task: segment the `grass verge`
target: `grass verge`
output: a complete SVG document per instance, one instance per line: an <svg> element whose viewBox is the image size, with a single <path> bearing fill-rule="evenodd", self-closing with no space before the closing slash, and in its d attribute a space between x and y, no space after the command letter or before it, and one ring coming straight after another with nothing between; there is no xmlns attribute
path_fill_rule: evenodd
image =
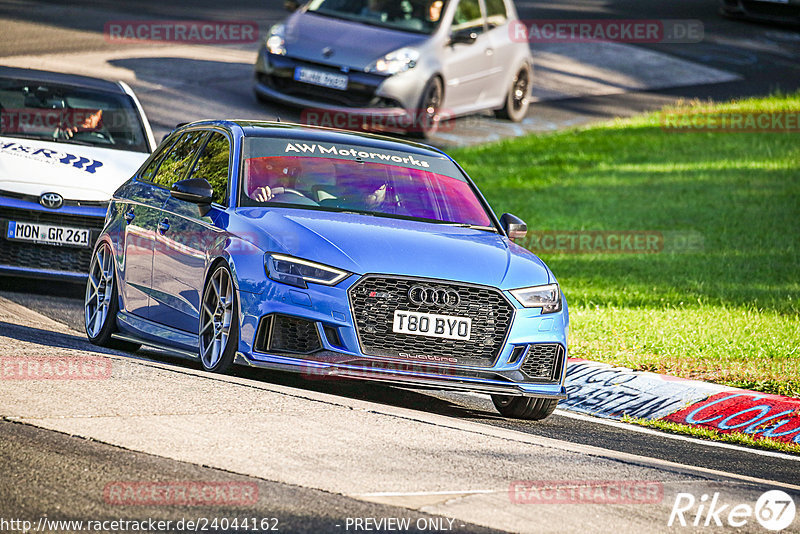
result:
<svg viewBox="0 0 800 534"><path fill-rule="evenodd" d="M670 132L661 127L659 112L647 115L546 135L515 138L488 145L454 150L452 154L475 180L497 213L511 212L525 219L533 232L657 233L673 245L640 253L615 254L602 251L563 253L533 247L558 277L571 309L570 351L572 356L800 398L800 133L726 133L715 131ZM680 104L678 111L770 113L777 112L800 113L800 93L721 104L695 103Z"/></svg>
<svg viewBox="0 0 800 534"><path fill-rule="evenodd" d="M633 418L627 415L622 417L622 422L659 430L674 434L685 435L702 439L751 447L793 454L800 454L800 445L782 442L767 438L756 439L752 435L736 432L728 434L723 434L713 429L697 427L667 421Z"/></svg>

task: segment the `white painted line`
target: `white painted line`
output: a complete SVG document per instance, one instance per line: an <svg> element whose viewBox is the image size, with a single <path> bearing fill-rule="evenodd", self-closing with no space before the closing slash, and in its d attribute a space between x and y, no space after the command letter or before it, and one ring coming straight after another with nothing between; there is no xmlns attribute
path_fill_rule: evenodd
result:
<svg viewBox="0 0 800 534"><path fill-rule="evenodd" d="M576 413L559 408L555 410L554 414L565 417L574 419L617 428L628 431L657 436L663 438L681 441L685 441L700 445L734 450L762 456L771 457L800 462L800 456L791 455L774 451L761 450L732 444L701 439L689 436L679 435L626 423Z"/></svg>
<svg viewBox="0 0 800 534"><path fill-rule="evenodd" d="M419 496L448 495L484 494L499 493L507 493L509 489L504 489L502 490L474 490L452 491L411 492L380 492L357 494L364 497L392 497Z"/></svg>

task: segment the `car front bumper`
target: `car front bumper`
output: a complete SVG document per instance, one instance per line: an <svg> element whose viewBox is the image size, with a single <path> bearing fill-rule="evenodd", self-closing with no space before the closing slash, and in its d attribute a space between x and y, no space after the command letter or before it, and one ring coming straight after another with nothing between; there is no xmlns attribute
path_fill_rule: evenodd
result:
<svg viewBox="0 0 800 534"><path fill-rule="evenodd" d="M501 342L490 360L478 361L468 355L456 364L446 363L434 355L430 338L425 339L420 353L388 355L380 355L364 350L348 291L365 277L353 276L334 287L317 286L302 290L277 283L269 283L264 293L257 294L240 291L241 309L241 333L236 362L248 366L282 370L300 373L310 378L340 378L373 380L411 387L443 389L491 394L561 399L566 398L564 383L567 357L567 310L542 316L539 309L521 308L507 292L501 292L514 310ZM312 344L296 347L296 352L277 350L265 338L274 336L276 325L265 331L264 320L275 321L278 316L307 325L292 331L304 341L313 340ZM547 361L548 369L542 376L532 377L526 374L532 368L528 364L540 348L550 351Z"/></svg>
<svg viewBox="0 0 800 534"><path fill-rule="evenodd" d="M104 223L106 207L97 203L85 206L67 204L58 209L46 209L33 199L23 195L7 194L0 192L0 270L0 274L33 278L56 279L77 282L85 281L88 275L93 245L99 235ZM82 228L87 228L91 230L89 247L77 247L16 241L8 239L9 221L16 221Z"/></svg>
<svg viewBox="0 0 800 534"><path fill-rule="evenodd" d="M328 65L324 65L290 57L270 54L262 46L255 65L254 91L261 97L304 109L305 113L323 110L331 113L360 117L365 121L372 117L388 119L405 120L413 118L424 84L414 76L408 75L387 76ZM348 89L343 91L295 81L294 76L295 69L302 66L337 75L347 74L349 82ZM318 124L323 126L342 127L329 118L330 124Z"/></svg>

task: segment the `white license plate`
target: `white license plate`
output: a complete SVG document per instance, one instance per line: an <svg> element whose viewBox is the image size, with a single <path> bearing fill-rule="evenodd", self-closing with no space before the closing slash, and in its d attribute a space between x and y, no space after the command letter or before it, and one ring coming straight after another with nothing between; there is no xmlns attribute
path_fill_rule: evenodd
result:
<svg viewBox="0 0 800 534"><path fill-rule="evenodd" d="M329 73L303 67L297 67L295 70L294 79L298 81L315 85L342 90L346 90L348 85L348 77L344 75Z"/></svg>
<svg viewBox="0 0 800 534"><path fill-rule="evenodd" d="M8 226L7 238L12 239L47 244L67 245L87 247L90 246L90 229L59 226L35 223L13 221L9 221Z"/></svg>
<svg viewBox="0 0 800 534"><path fill-rule="evenodd" d="M471 337L471 318L399 310L394 311L393 332L407 334L467 341Z"/></svg>

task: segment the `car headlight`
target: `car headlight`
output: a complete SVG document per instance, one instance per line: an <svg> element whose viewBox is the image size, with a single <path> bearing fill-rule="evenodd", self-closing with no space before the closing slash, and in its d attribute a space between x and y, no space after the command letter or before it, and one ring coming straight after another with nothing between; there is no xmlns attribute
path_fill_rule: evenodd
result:
<svg viewBox="0 0 800 534"><path fill-rule="evenodd" d="M511 290L510 292L524 307L531 308L536 307L541 308L543 314L560 312L562 308L562 303L561 292L558 284L550 284L546 285L536 286Z"/></svg>
<svg viewBox="0 0 800 534"><path fill-rule="evenodd" d="M284 35L285 33L285 25L282 23L271 26L266 42L266 47L269 53L276 55L285 55L286 51Z"/></svg>
<svg viewBox="0 0 800 534"><path fill-rule="evenodd" d="M377 60L372 66L371 70L376 72L393 75L410 69L415 67L420 55L416 49L405 47L386 54L383 58Z"/></svg>
<svg viewBox="0 0 800 534"><path fill-rule="evenodd" d="M265 269L269 278L275 281L302 288L307 288L307 282L333 286L351 274L349 272L306 260L279 254L266 254L265 259Z"/></svg>

